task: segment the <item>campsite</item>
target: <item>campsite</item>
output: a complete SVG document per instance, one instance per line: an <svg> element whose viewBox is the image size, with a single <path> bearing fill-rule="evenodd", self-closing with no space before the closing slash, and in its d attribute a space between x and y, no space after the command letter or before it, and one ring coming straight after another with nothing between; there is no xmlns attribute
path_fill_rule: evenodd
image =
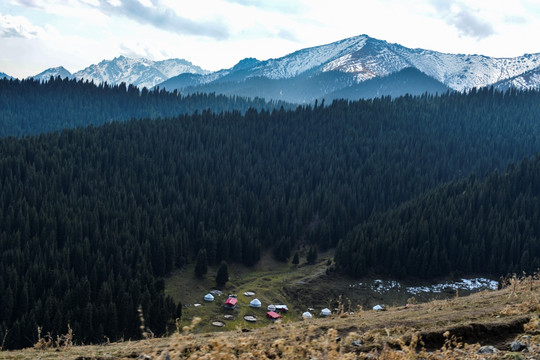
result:
<svg viewBox="0 0 540 360"><path fill-rule="evenodd" d="M198 333L234 330L239 328L247 330L268 326L273 322L266 317L268 310L276 310L276 306L286 304L288 311L284 313L279 312L283 317L278 321L286 323L311 319L303 314L309 313L313 319L331 318L326 310L322 315L322 309L329 309L330 315L337 313L335 309L351 313L360 310L371 311L375 305L394 306L404 306L411 301L418 303L432 300L454 298L457 290L448 285L442 286L434 283L430 284L414 280L398 282L392 280L364 279L360 282L356 279L340 276L327 272L329 260L334 256L332 250L320 254L317 263L310 265L301 262L299 266L275 261L270 254L265 255L259 263L252 267L235 264L229 265L229 280L222 289L217 290L215 280L217 268L209 268L208 274L202 278L198 278L193 275L193 264L186 266L181 275L176 274L166 278L165 292L184 304L181 325L190 325L194 318L202 319L191 331ZM236 295L237 303L234 309L226 309L224 305L230 295ZM459 295L464 296L475 291L459 289ZM254 300L258 300L262 306L249 306ZM224 322L222 327L213 326L212 322ZM212 295L214 301L205 301L206 295ZM487 287L478 287L476 291L483 290ZM446 278L442 283L449 283Z"/></svg>

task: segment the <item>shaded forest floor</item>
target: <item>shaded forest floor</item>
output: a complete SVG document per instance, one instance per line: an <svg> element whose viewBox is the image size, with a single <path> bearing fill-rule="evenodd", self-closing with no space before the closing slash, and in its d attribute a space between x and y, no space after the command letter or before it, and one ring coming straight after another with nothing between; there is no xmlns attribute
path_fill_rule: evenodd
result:
<svg viewBox="0 0 540 360"><path fill-rule="evenodd" d="M341 312L328 318L272 324L259 329L250 329L240 325L234 330L217 333L194 333L200 320L196 318L181 331L165 338L148 339L140 341L127 341L98 346L78 346L68 345L43 349L30 349L0 353L2 359L138 359L307 359L416 359L540 359L540 280L538 276L521 279L512 278L503 290L485 291L468 296L433 301L417 305L389 307L384 312L356 311L353 315L341 308ZM509 345L517 339L526 347L526 351L512 352ZM493 354L479 354L480 346L491 345L499 350Z"/></svg>

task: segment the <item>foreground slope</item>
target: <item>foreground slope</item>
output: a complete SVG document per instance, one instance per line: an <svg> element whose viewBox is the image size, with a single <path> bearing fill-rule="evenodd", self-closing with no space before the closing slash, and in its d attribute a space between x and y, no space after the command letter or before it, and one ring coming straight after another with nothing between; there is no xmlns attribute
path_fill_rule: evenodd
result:
<svg viewBox="0 0 540 360"><path fill-rule="evenodd" d="M114 343L103 346L73 346L69 343L64 346L47 348L45 343L40 344L42 348L27 349L20 351L0 353L6 359L77 359L82 360L143 358L148 359L252 359L398 359L537 359L540 355L540 304L538 298L540 283L539 277L518 279L510 279L503 290L479 293L466 297L458 297L405 307L391 308L383 312L377 312L356 310L353 315L344 310L328 318L299 321L282 325L278 324L245 332L241 327L234 331L220 333L190 334L197 326L197 321L179 324L185 331L163 338ZM497 352L493 354L481 353L481 346L494 346ZM512 351L511 344L515 340L522 344L518 351Z"/></svg>

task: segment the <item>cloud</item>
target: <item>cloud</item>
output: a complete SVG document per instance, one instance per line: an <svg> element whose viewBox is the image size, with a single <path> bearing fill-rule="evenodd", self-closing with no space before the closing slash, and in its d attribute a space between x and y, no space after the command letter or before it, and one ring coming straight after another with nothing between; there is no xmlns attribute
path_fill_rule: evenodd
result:
<svg viewBox="0 0 540 360"><path fill-rule="evenodd" d="M136 21L142 24L148 24L160 29L180 34L185 34L209 37L218 40L223 40L229 38L229 30L222 22L218 21L199 22L179 16L175 11L162 5L159 0L151 0L151 6L143 5L139 0L126 0L116 1L114 4L106 0L99 0L99 4L95 7L107 15L116 15L123 16Z"/></svg>
<svg viewBox="0 0 540 360"><path fill-rule="evenodd" d="M280 12L288 14L298 14L306 9L304 5L297 1L283 0L226 0L227 2L232 3L240 4L240 5L253 7L265 10Z"/></svg>
<svg viewBox="0 0 540 360"><path fill-rule="evenodd" d="M39 26L34 26L29 20L24 17L20 16L4 15L0 14L0 37L5 38L35 38L44 31Z"/></svg>
<svg viewBox="0 0 540 360"><path fill-rule="evenodd" d="M277 34L278 37L283 39L295 42L299 42L299 40L297 36L292 32L286 29L281 29Z"/></svg>
<svg viewBox="0 0 540 360"><path fill-rule="evenodd" d="M431 0L432 4L446 23L456 28L460 35L479 39L483 39L495 34L496 33L491 23L479 17L478 12L459 1L453 0Z"/></svg>

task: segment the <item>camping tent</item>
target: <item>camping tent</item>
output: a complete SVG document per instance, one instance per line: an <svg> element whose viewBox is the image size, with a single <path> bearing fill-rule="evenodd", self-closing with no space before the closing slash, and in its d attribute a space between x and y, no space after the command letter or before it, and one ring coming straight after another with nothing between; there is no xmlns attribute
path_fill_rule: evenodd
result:
<svg viewBox="0 0 540 360"><path fill-rule="evenodd" d="M284 312L284 313L288 312L288 308L287 305L275 305L276 312Z"/></svg>
<svg viewBox="0 0 540 360"><path fill-rule="evenodd" d="M237 298L233 297L229 297L225 302L225 308L232 309L234 309L236 306L237 302Z"/></svg>
<svg viewBox="0 0 540 360"><path fill-rule="evenodd" d="M326 316L332 315L331 314L331 310L327 308L324 308L323 310L322 308L321 315Z"/></svg>
<svg viewBox="0 0 540 360"><path fill-rule="evenodd" d="M380 311L384 309L383 306L379 305L377 305L373 307L373 311Z"/></svg>
<svg viewBox="0 0 540 360"><path fill-rule="evenodd" d="M204 300L210 302L214 301L214 296L211 294L209 293L204 296Z"/></svg>
<svg viewBox="0 0 540 360"><path fill-rule="evenodd" d="M270 311L268 312L267 313L267 318L268 318L272 320L276 320L280 318L282 318L283 317L275 312L271 311Z"/></svg>
<svg viewBox="0 0 540 360"><path fill-rule="evenodd" d="M309 312L304 312L302 315L303 318L306 319L312 319L312 314Z"/></svg>
<svg viewBox="0 0 540 360"><path fill-rule="evenodd" d="M261 303L258 299L255 299L250 302L249 306L255 308L260 308L262 304Z"/></svg>
<svg viewBox="0 0 540 360"><path fill-rule="evenodd" d="M268 305L267 310L269 311L273 311L274 313L276 309L275 305Z"/></svg>

